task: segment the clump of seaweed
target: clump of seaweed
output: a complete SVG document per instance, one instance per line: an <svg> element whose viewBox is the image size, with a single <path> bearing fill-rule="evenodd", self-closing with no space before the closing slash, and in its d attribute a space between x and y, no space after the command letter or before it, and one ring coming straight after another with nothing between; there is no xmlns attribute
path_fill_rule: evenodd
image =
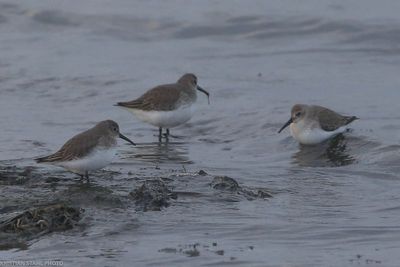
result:
<svg viewBox="0 0 400 267"><path fill-rule="evenodd" d="M32 237L56 231L62 231L72 229L80 219L82 211L81 209L67 206L63 204L55 204L26 211L16 216L6 220L0 223L0 232L8 234L17 234L28 237Z"/></svg>
<svg viewBox="0 0 400 267"><path fill-rule="evenodd" d="M212 188L223 192L232 193L243 196L248 200L253 200L258 198L262 198L263 199L272 197L271 193L269 193L266 189L262 188L252 188L241 186L239 185L237 181L230 177L226 176L216 176L211 183Z"/></svg>
<svg viewBox="0 0 400 267"><path fill-rule="evenodd" d="M134 199L136 204L137 208L143 211L160 211L162 207L168 207L170 204L170 199L177 199L177 194L171 191L163 181L156 179L152 180L148 180L144 181L142 185L134 190L130 193L130 197Z"/></svg>

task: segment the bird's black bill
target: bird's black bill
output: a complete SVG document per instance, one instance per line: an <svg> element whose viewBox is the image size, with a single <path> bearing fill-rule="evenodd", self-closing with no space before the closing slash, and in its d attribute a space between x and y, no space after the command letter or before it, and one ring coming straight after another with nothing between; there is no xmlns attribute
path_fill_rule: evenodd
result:
<svg viewBox="0 0 400 267"><path fill-rule="evenodd" d="M278 132L279 133L293 122L292 118L290 118L282 127Z"/></svg>
<svg viewBox="0 0 400 267"><path fill-rule="evenodd" d="M120 133L119 136L120 138L125 140L133 145L137 146L136 145L136 144L128 138Z"/></svg>
<svg viewBox="0 0 400 267"><path fill-rule="evenodd" d="M207 95L208 99L208 104L210 104L209 95L209 93L205 90L199 86L197 86L197 90L201 91L202 92Z"/></svg>

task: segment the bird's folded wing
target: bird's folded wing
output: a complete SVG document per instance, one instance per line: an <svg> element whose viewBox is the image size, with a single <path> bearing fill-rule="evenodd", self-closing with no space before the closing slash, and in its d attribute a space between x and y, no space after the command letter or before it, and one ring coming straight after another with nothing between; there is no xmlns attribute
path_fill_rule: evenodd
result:
<svg viewBox="0 0 400 267"><path fill-rule="evenodd" d="M166 111L173 110L180 97L180 90L176 86L176 84L172 85L164 85L157 87L153 88L137 99L127 102L120 102L116 105L124 107L128 108L137 109L148 111L150 110L161 111Z"/></svg>
<svg viewBox="0 0 400 267"><path fill-rule="evenodd" d="M88 154L91 153L98 143L100 136L94 135L90 133L90 130L79 134L73 137L64 144L61 149L54 153L48 156L36 159L37 163L44 162L54 162L69 161L77 159L84 157Z"/></svg>
<svg viewBox="0 0 400 267"><path fill-rule="evenodd" d="M358 118L354 116L344 116L337 113L329 109L323 108L322 108L318 111L319 115L319 122L322 129L326 131L334 131L337 129L350 123Z"/></svg>

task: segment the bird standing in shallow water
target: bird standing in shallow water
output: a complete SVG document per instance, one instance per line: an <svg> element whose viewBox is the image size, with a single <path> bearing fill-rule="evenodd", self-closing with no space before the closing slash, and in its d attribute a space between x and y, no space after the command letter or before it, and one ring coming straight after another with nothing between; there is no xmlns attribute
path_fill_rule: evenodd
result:
<svg viewBox="0 0 400 267"><path fill-rule="evenodd" d="M111 120L106 120L99 123L92 128L73 137L64 144L61 149L55 153L48 156L35 159L37 163L45 163L60 166L72 172L80 175L89 179L89 172L100 169L111 163L116 153L117 137L124 139L133 145L136 145L132 141L120 133L118 124Z"/></svg>
<svg viewBox="0 0 400 267"><path fill-rule="evenodd" d="M355 116L343 116L327 108L315 105L309 105L297 104L292 107L291 113L291 117L278 132L279 133L285 128L290 125L291 134L300 144L310 145L317 144L346 131L347 129L346 125L359 118Z"/></svg>
<svg viewBox="0 0 400 267"><path fill-rule="evenodd" d="M161 142L162 132L162 128L166 128L166 138L170 135L169 129L175 127L184 123L191 119L193 112L193 105L197 98L196 89L206 94L209 100L209 93L197 84L197 78L194 74L188 73L182 76L176 83L161 85L151 89L137 99L127 102L121 102L117 103L117 106L121 106L131 112L144 122L151 124L159 128L159 139Z"/></svg>

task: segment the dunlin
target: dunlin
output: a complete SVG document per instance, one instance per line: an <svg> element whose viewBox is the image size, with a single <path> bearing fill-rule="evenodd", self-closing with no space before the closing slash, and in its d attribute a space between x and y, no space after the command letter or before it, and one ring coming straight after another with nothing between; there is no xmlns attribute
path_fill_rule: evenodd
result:
<svg viewBox="0 0 400 267"><path fill-rule="evenodd" d="M320 143L347 130L346 124L347 125L357 119L359 119L355 116L344 116L337 113L336 112L324 107L313 105L296 104L292 108L291 113L291 117L278 132L279 133L285 128L290 125L291 134L299 143L309 145Z"/></svg>
<svg viewBox="0 0 400 267"><path fill-rule="evenodd" d="M127 102L120 102L116 105L127 109L135 115L142 121L153 125L159 128L159 137L161 140L162 132L162 128L166 128L166 137L169 137L169 129L175 127L184 123L191 119L193 112L193 104L197 98L196 89L206 94L209 100L209 93L197 84L197 77L193 74L189 73L183 75L176 83L161 85L151 89L137 99Z"/></svg>
<svg viewBox="0 0 400 267"><path fill-rule="evenodd" d="M111 163L116 153L117 137L119 137L134 145L136 144L120 133L118 124L111 120L106 120L101 122L100 122L92 128L73 137L69 140L55 153L48 156L35 159L37 163L45 163L60 166L72 172L80 175L89 179L89 172L100 169Z"/></svg>

